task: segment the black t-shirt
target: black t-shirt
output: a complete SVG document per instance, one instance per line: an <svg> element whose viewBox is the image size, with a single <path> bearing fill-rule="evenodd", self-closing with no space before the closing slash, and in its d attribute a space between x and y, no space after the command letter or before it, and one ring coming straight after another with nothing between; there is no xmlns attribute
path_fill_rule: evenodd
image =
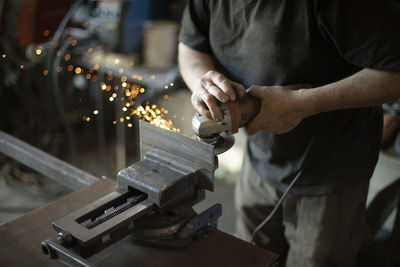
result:
<svg viewBox="0 0 400 267"><path fill-rule="evenodd" d="M252 85L285 85L301 83L310 83L315 87L333 82L349 76L365 68L400 71L400 2L392 0L240 0L233 1L221 0L189 0L184 14L179 40L188 46L199 51L211 54L215 59L217 69L231 79L248 87ZM288 133L276 135L263 131L249 137L248 148L252 164L261 177L280 190L284 190L299 170L303 168L303 174L291 192L295 194L324 194L334 192L347 186L370 178L377 162L382 128L382 115L380 106L367 108L349 109L322 113L306 118L294 129Z"/></svg>

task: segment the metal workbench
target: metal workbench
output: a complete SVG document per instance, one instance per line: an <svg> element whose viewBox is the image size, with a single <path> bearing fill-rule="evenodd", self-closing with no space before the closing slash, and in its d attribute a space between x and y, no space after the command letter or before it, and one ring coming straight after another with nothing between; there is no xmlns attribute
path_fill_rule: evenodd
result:
<svg viewBox="0 0 400 267"><path fill-rule="evenodd" d="M54 237L57 233L52 227L52 222L92 202L113 191L116 185L114 181L109 179L100 179L26 143L0 131L0 152L30 167L56 181L76 191L56 201L35 210L15 220L0 226L0 266L54 266L60 264L45 257L42 253L40 243L50 237ZM172 266L176 267L183 266L276 266L277 255L271 252L241 240L217 230L212 230L206 237L195 241L187 247L181 250L170 250L153 248L135 245L123 240L114 244L88 259L90 263L96 266Z"/></svg>
<svg viewBox="0 0 400 267"><path fill-rule="evenodd" d="M123 240L113 245L93 257L89 260L98 266L173 266L177 267L182 266L275 266L277 255L231 236L215 229L204 239L197 240L183 250L167 250L134 245ZM115 184L111 179L105 179L78 190L63 198L4 225L0 226L0 266L54 266L59 264L44 257L41 251L40 242L51 236L55 236L56 232L51 227L51 222L77 209L114 190Z"/></svg>

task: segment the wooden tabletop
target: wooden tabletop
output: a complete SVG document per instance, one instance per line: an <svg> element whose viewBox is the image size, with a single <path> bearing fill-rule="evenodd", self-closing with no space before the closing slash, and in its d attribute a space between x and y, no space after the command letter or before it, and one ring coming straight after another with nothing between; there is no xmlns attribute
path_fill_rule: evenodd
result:
<svg viewBox="0 0 400 267"><path fill-rule="evenodd" d="M192 267L201 266L274 266L277 259L277 255L231 236L218 230L214 230L209 233L206 238L197 240L182 250L176 251L133 245L124 241L120 241L90 258L89 261L99 266L188 266ZM116 183L108 178L74 192L69 195L36 210L20 218L0 226L0 266L60 266L55 261L45 258L41 251L40 243L49 238L54 238L57 234L51 226L51 222L113 191Z"/></svg>

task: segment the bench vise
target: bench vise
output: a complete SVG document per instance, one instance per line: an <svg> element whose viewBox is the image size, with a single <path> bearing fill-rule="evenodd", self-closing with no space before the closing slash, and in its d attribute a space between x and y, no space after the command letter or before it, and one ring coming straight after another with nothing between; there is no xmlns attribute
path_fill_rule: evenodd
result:
<svg viewBox="0 0 400 267"><path fill-rule="evenodd" d="M189 244L193 239L201 237L217 225L217 220L221 215L221 204L216 204L198 215L191 207L205 198L205 190L213 191L213 173L218 164L213 145L198 141L173 132L161 129L140 120L140 142L141 160L119 172L115 191L78 210L52 222L53 227L58 233L57 238L47 240L41 243L42 251L46 257L57 260L67 265L91 266L89 258L103 249L124 238L126 242L165 248L179 249Z"/></svg>

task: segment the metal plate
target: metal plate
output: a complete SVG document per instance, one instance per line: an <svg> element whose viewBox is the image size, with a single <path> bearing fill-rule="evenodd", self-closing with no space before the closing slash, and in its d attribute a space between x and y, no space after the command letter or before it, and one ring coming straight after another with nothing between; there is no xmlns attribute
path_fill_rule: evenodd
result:
<svg viewBox="0 0 400 267"><path fill-rule="evenodd" d="M213 191L213 187L214 173L216 165L214 150L214 146L182 135L174 132L161 129L146 122L140 121L140 137L141 159L143 159L147 152L155 148L163 150L190 162L194 169L199 169L198 177L195 177L197 186L208 190Z"/></svg>

